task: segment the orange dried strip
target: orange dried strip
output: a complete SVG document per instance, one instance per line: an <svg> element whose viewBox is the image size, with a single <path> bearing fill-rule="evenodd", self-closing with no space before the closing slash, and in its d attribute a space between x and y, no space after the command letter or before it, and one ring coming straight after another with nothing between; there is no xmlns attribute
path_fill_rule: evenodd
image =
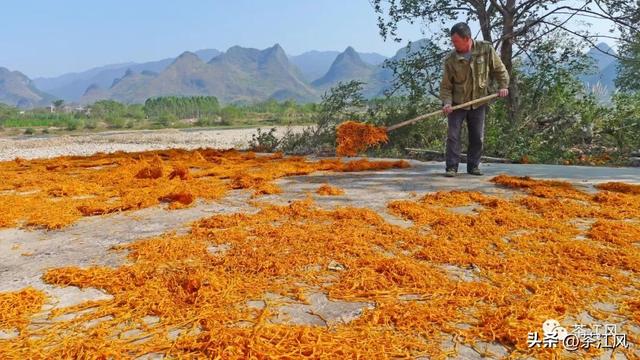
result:
<svg viewBox="0 0 640 360"><path fill-rule="evenodd" d="M128 251L129 262L118 267L60 268L47 270L42 280L53 285L100 288L113 296L112 300L57 310L56 315L72 314L90 305L92 311L25 332L24 336L0 342L0 358L135 358L148 353L161 353L173 358L375 358L460 357L441 346L451 336L470 345L483 341L503 346L513 357L560 358L560 350L527 347L528 332L539 331L544 320L553 317L570 326L572 317L597 311L593 304L607 302L619 305L613 315L624 321L637 321L640 311L640 249L634 241L640 219L640 195L604 191L592 197L564 185L535 180L503 177L501 181L535 187L536 191L506 199L474 192L451 191L429 194L418 200L393 201L387 206L391 213L413 223L408 227L392 225L372 209L342 207L326 211L316 206L311 198L282 205L262 204L258 212L217 215L195 222L186 235L169 234L120 246ZM265 298L267 292L302 300L309 291L324 291L332 300L363 301L376 305L349 323L325 327L281 324L272 322L279 305L266 302L266 309L254 310L246 302ZM272 174L299 173L316 169L344 169L347 164L332 159L309 166L296 159L287 164L270 158L267 165L240 170L246 160L204 152L200 155L231 167L223 176L247 173L251 179L269 179ZM470 214L456 213L449 208L477 203L480 207ZM591 217L599 218L589 230L579 228L573 221ZM156 180L140 180L139 187L152 186ZM343 271L330 270L330 263L342 264ZM149 316L159 317L157 324L148 325ZM176 331L182 334L175 340L166 335ZM126 335L130 329L143 332L137 336ZM579 349L576 357L587 357L587 353ZM172 189L184 181L171 180ZM250 180L248 189L257 189ZM207 170L224 172L216 167Z"/></svg>
<svg viewBox="0 0 640 360"><path fill-rule="evenodd" d="M188 192L175 192L159 198L160 201L171 202L171 203L176 202L180 203L184 205L188 205L192 203L194 200L194 195Z"/></svg>
<svg viewBox="0 0 640 360"><path fill-rule="evenodd" d="M564 181L550 180L541 180L533 179L527 176L523 177L517 177L505 175L499 175L491 179L491 181L497 184L508 187L525 189L529 193L535 196L547 198L559 197L563 197L579 199L584 199L588 197L588 195L574 188L574 186L568 182Z"/></svg>
<svg viewBox="0 0 640 360"><path fill-rule="evenodd" d="M619 182L609 182L596 185L596 188L603 190L631 194L636 195L640 194L640 185L636 185L623 183Z"/></svg>
<svg viewBox="0 0 640 360"><path fill-rule="evenodd" d="M353 121L347 121L340 124L336 129L337 139L337 144L336 153L340 156L355 156L368 148L388 141L388 136L385 128L375 126L368 124L360 123Z"/></svg>
<svg viewBox="0 0 640 360"><path fill-rule="evenodd" d="M92 216L139 209L157 205L163 201L171 201L170 209L184 207L199 198L207 200L218 199L231 189L252 189L255 196L281 193L280 189L272 181L285 176L305 175L317 171L352 171L379 170L407 167L407 162L375 161L361 160L354 162L343 162L337 159L314 162L301 157L284 157L280 154L259 156L254 153L229 150L200 149L195 151L171 150L129 153L99 154L87 157L64 157L40 160L0 162L0 171L3 175L0 182L0 227L43 227L49 229L61 228L72 223L83 216Z"/></svg>
<svg viewBox="0 0 640 360"><path fill-rule="evenodd" d="M317 194L322 195L335 196L344 194L344 190L340 188L331 186L328 184L322 184L316 191Z"/></svg>
<svg viewBox="0 0 640 360"><path fill-rule="evenodd" d="M182 180L187 180L191 179L190 171L189 170L186 166L182 165L176 165L175 167L174 165L174 170L170 173L169 178L170 180L176 177L180 178Z"/></svg>
<svg viewBox="0 0 640 360"><path fill-rule="evenodd" d="M20 291L0 293L0 330L10 330L16 328L23 330L30 322L30 317L41 310L43 304L46 298L43 292L30 287Z"/></svg>

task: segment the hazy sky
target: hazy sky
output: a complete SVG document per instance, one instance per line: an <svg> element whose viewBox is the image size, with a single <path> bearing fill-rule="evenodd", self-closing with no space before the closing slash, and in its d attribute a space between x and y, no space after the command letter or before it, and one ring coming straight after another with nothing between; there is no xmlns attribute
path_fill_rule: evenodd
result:
<svg viewBox="0 0 640 360"><path fill-rule="evenodd" d="M66 72L85 70L94 66L131 61L140 62L176 56L186 50L214 48L224 51L234 45L264 49L278 42L288 54L296 55L309 50L342 50L351 44L360 52L377 52L391 57L401 45L390 40L384 42L378 32L376 16L368 0L126 0L3 0L0 16L0 66L21 71L31 77L59 75ZM402 26L401 33L405 39L416 40L422 38L420 26Z"/></svg>
<svg viewBox="0 0 640 360"><path fill-rule="evenodd" d="M223 51L234 45L264 49L278 42L288 54L296 55L309 50L342 50L350 45L363 52L375 51L385 55L393 55L400 45L391 41L384 42L378 33L375 13L368 0L170 0L20 0L3 0L0 16L0 66L21 71L31 77L56 75L111 63L154 60L179 55L182 51L215 48ZM407 34L414 33L416 39L420 38L418 27L405 27Z"/></svg>

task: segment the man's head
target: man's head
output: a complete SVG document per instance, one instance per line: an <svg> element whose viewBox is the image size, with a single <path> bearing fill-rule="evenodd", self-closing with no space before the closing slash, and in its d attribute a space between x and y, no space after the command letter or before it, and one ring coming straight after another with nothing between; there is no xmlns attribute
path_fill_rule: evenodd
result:
<svg viewBox="0 0 640 360"><path fill-rule="evenodd" d="M464 21L456 24L451 28L450 33L452 42L454 47L457 52L461 53L465 53L470 51L472 43L471 31L468 25Z"/></svg>

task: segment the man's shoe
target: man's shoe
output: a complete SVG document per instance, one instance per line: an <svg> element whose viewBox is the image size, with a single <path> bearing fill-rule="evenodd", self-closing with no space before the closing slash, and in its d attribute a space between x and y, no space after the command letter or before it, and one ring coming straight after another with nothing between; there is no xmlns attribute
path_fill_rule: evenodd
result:
<svg viewBox="0 0 640 360"><path fill-rule="evenodd" d="M457 175L457 171L455 169L451 168L450 169L446 169L445 176L448 177L455 177Z"/></svg>
<svg viewBox="0 0 640 360"><path fill-rule="evenodd" d="M469 170L468 173L472 175L480 176L483 175L483 174L478 167L476 167L474 168Z"/></svg>

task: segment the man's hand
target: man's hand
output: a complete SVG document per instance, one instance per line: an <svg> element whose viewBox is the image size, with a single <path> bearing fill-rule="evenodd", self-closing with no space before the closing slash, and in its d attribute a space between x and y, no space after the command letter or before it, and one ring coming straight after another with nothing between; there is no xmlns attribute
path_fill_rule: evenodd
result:
<svg viewBox="0 0 640 360"><path fill-rule="evenodd" d="M450 114L453 110L451 104L448 104L444 105L442 110L445 115L446 115Z"/></svg>
<svg viewBox="0 0 640 360"><path fill-rule="evenodd" d="M498 96L501 97L507 97L509 94L509 90L507 88L503 88L498 91Z"/></svg>

